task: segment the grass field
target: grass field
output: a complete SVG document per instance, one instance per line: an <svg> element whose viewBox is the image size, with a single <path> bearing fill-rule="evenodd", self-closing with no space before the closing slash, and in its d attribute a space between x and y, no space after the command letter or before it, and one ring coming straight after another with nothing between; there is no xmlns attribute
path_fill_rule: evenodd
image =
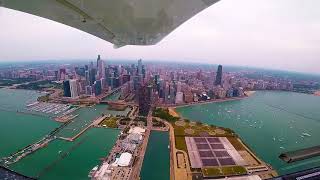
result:
<svg viewBox="0 0 320 180"><path fill-rule="evenodd" d="M238 137L227 137L227 138L237 151L239 151L246 150L244 146L243 147L243 143L242 145L237 138Z"/></svg>
<svg viewBox="0 0 320 180"><path fill-rule="evenodd" d="M241 166L228 166L226 167L217 167L207 168L203 168L202 171L204 175L204 176L209 177L229 176L234 175L242 175L247 174L247 172L245 168Z"/></svg>
<svg viewBox="0 0 320 180"><path fill-rule="evenodd" d="M187 149L185 141L185 136L199 136L203 135L208 136L214 136L218 137L221 136L230 138L232 144L235 143L236 147L234 148L238 149L236 150L243 149L243 146L237 140L233 132L227 129L218 127L211 125L210 126L199 122L193 122L185 121L183 126L176 125L174 121L171 123L174 128L175 139L176 148L184 151L187 152ZM188 135L185 131L188 129L193 131L193 133ZM221 134L216 133L220 131L225 132Z"/></svg>
<svg viewBox="0 0 320 180"><path fill-rule="evenodd" d="M110 118L106 118L99 124L102 126L104 125L110 128L118 128L118 123L117 125L118 118L116 117L108 117Z"/></svg>

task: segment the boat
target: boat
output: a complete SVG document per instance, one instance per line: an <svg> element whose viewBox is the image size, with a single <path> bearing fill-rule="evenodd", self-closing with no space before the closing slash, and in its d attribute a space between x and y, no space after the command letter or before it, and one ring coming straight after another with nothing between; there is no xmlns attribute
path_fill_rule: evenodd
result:
<svg viewBox="0 0 320 180"><path fill-rule="evenodd" d="M93 168L92 169L89 173L88 176L90 178L92 178L94 174L98 169L98 165Z"/></svg>
<svg viewBox="0 0 320 180"><path fill-rule="evenodd" d="M28 104L27 107L30 107L39 103L40 102L33 102L35 103Z"/></svg>
<svg viewBox="0 0 320 180"><path fill-rule="evenodd" d="M306 136L311 137L311 135L307 133L302 133L303 136Z"/></svg>

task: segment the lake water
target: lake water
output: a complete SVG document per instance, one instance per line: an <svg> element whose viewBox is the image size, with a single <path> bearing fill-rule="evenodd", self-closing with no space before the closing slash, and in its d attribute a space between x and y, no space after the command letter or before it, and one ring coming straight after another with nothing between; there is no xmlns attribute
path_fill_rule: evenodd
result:
<svg viewBox="0 0 320 180"><path fill-rule="evenodd" d="M40 139L45 135L55 128L60 124L52 120L47 117L42 117L26 114L22 114L17 112L17 110L23 110L26 104L36 101L37 97L41 95L41 94L35 91L17 90L6 89L2 88L0 91L0 157L7 156L13 152L30 144Z"/></svg>
<svg viewBox="0 0 320 180"><path fill-rule="evenodd" d="M88 173L94 166L100 164L100 159L106 156L112 148L119 133L119 130L100 128L92 128L86 132L73 142L69 142L62 140L55 140L49 143L47 147L43 148L15 163L8 167L27 176L38 177L41 179L88 179ZM23 114L16 111L25 110L25 105L34 102L41 94L35 91L20 90L0 89L0 157L5 157L21 148L38 140L50 132L61 124L45 116L36 116L28 114ZM74 121L67 125L58 135L62 136L71 137L83 129L85 124L90 122L95 118L102 114L100 113L118 115L126 114L129 110L121 111L109 111L107 105L98 105L90 108L82 108L74 112L80 115Z"/></svg>
<svg viewBox="0 0 320 180"><path fill-rule="evenodd" d="M256 154L262 159L273 166L277 170L279 174L283 174L313 167L320 166L320 157L293 163L287 165L277 157L283 152L319 145L320 130L320 97L300 93L284 92L260 91L248 98L241 100L231 101L190 106L177 108L182 117L194 120L199 120L205 123L226 127L233 129ZM308 133L312 137L302 136L302 133Z"/></svg>
<svg viewBox="0 0 320 180"><path fill-rule="evenodd" d="M102 115L103 114L120 115L126 115L130 110L130 108L127 108L123 111L119 111L109 110L107 105L101 104L99 104L92 107L87 107L81 108L72 113L75 114L79 114L76 118L57 134L57 136L68 137L72 137L77 134L92 122L92 120Z"/></svg>
<svg viewBox="0 0 320 180"><path fill-rule="evenodd" d="M61 140L55 140L46 147L39 150L37 152L26 157L17 163L13 164L10 168L23 174L33 177L39 177L39 179L50 180L54 180L58 179L61 180L78 179L76 180L88 179L88 173L93 167L101 163L100 159L106 156L112 148L119 133L119 130L100 128L94 128L87 131L73 142L69 142Z"/></svg>

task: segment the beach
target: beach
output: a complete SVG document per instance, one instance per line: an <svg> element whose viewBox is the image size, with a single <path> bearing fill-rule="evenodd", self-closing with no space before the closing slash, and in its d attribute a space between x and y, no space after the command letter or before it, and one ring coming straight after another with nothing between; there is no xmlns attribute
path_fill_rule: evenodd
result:
<svg viewBox="0 0 320 180"><path fill-rule="evenodd" d="M169 114L175 117L179 117L179 115L176 111L175 108L169 107L168 110L169 110Z"/></svg>
<svg viewBox="0 0 320 180"><path fill-rule="evenodd" d="M246 91L244 92L246 96L251 96L255 93L257 92L255 91Z"/></svg>

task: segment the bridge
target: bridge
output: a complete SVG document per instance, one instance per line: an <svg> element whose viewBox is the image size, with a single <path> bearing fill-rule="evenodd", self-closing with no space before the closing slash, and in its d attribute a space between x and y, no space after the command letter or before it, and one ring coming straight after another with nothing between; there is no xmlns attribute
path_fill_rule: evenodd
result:
<svg viewBox="0 0 320 180"><path fill-rule="evenodd" d="M126 106L124 105L129 106L137 106L139 105L133 102L127 102L119 100L117 101L104 100L99 102L102 104L117 105Z"/></svg>
<svg viewBox="0 0 320 180"><path fill-rule="evenodd" d="M108 93L95 97L100 101L104 101L102 100L114 94L119 92L123 86L124 84L123 85L110 91L111 92L106 92Z"/></svg>

